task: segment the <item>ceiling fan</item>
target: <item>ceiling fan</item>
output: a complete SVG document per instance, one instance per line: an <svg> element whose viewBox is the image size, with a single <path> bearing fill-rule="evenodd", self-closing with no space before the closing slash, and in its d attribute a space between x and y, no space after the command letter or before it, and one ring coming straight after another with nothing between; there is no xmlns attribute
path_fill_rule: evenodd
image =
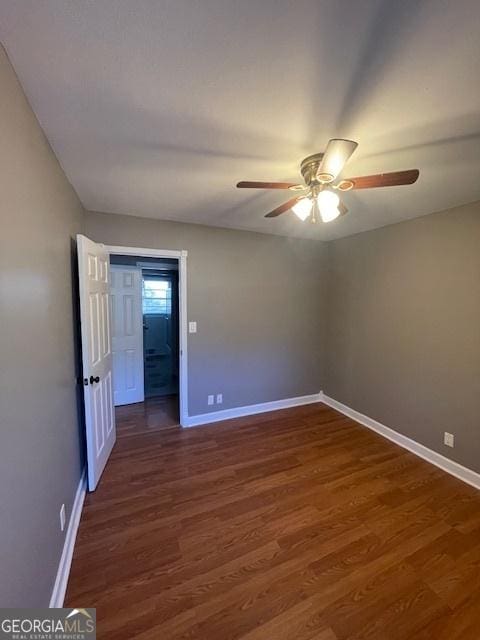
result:
<svg viewBox="0 0 480 640"><path fill-rule="evenodd" d="M337 193L357 189L364 189L413 184L418 179L419 170L415 169L358 177L341 179L335 185L334 183L358 145L356 142L343 139L331 139L328 144L325 153L317 153L309 156L302 160L300 168L305 184L299 184L287 182L264 182L242 181L237 184L237 188L274 189L285 189L302 192L264 216L270 218L276 217L291 209L303 221L308 218L315 223L320 219L324 222L329 222L348 212L347 208L341 201Z"/></svg>

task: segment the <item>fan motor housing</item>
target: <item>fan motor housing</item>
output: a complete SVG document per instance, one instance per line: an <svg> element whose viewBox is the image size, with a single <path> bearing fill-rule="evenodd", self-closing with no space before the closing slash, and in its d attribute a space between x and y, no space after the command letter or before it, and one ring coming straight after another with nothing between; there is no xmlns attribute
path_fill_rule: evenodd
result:
<svg viewBox="0 0 480 640"><path fill-rule="evenodd" d="M301 165L301 172L306 184L309 186L322 183L317 177L317 176L324 154L322 153L318 153L311 155L302 160Z"/></svg>

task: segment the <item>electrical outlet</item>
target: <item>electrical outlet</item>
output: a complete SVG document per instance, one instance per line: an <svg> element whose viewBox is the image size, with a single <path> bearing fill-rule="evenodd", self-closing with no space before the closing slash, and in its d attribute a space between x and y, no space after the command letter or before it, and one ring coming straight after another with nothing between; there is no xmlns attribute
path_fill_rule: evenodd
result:
<svg viewBox="0 0 480 640"><path fill-rule="evenodd" d="M208 405L213 405L214 403L214 395L208 395L207 402Z"/></svg>
<svg viewBox="0 0 480 640"><path fill-rule="evenodd" d="M196 321L190 321L189 324L189 333L196 333L197 331L197 325Z"/></svg>
<svg viewBox="0 0 480 640"><path fill-rule="evenodd" d="M65 527L66 519L65 504L62 504L60 511L60 528L62 532L64 531Z"/></svg>
<svg viewBox="0 0 480 640"><path fill-rule="evenodd" d="M444 443L445 445L453 448L454 446L454 435L450 433L446 432L444 434Z"/></svg>
<svg viewBox="0 0 480 640"><path fill-rule="evenodd" d="M223 395L221 394L217 394L216 399L217 404L222 404L223 402Z"/></svg>

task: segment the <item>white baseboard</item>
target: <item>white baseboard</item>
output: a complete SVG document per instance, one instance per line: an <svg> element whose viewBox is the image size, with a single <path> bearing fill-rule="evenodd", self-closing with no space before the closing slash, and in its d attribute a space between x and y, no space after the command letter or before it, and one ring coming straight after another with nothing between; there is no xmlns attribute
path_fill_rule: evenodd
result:
<svg viewBox="0 0 480 640"><path fill-rule="evenodd" d="M288 408L292 407L320 402L322 397L321 392L315 394L286 399L239 407L202 414L187 417L183 424L184 427L191 427L203 425L225 420Z"/></svg>
<svg viewBox="0 0 480 640"><path fill-rule="evenodd" d="M78 485L65 537L64 545L49 605L50 608L61 608L63 607L71 565L76 538L86 492L86 471L84 470Z"/></svg>
<svg viewBox="0 0 480 640"><path fill-rule="evenodd" d="M401 434L373 419L322 393L322 402L357 422L381 435L418 456L477 489L480 489L480 474L456 462Z"/></svg>

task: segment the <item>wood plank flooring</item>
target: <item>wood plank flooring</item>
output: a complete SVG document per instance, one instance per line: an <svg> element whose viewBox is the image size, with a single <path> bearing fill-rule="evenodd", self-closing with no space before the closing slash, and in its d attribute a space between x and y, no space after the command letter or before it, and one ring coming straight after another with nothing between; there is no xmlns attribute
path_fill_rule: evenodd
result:
<svg viewBox="0 0 480 640"><path fill-rule="evenodd" d="M317 404L190 429L170 426L156 403L120 408L117 412L118 440L97 492L87 496L74 555L66 606L97 607L98 638L157 640L198 639L207 640L479 640L480 634L480 493L324 405Z"/></svg>

